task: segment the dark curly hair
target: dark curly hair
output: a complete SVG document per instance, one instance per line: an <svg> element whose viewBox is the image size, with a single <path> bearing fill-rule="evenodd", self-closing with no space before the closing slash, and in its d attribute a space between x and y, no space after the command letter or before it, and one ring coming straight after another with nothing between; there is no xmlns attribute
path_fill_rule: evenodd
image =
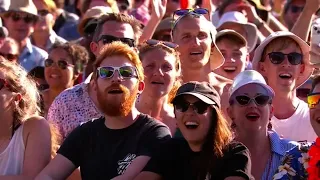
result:
<svg viewBox="0 0 320 180"><path fill-rule="evenodd" d="M80 73L84 70L84 66L88 63L89 58L89 54L85 47L82 46L75 43L68 42L66 43L57 43L53 44L52 48L50 49L49 54L52 50L57 49L62 49L66 51L72 60L72 64L74 65L74 70L75 74L79 74Z"/></svg>

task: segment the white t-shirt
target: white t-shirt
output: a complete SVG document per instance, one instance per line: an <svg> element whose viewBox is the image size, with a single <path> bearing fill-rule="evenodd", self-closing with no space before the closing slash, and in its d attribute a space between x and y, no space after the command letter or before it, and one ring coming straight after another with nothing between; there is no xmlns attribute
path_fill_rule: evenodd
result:
<svg viewBox="0 0 320 180"><path fill-rule="evenodd" d="M312 127L310 122L310 118L308 104L301 100L295 112L290 118L286 119L280 119L280 120L274 116L272 118L272 122L273 128L278 134L284 138L291 140L298 141L306 141L311 142L315 141L315 140L317 136Z"/></svg>

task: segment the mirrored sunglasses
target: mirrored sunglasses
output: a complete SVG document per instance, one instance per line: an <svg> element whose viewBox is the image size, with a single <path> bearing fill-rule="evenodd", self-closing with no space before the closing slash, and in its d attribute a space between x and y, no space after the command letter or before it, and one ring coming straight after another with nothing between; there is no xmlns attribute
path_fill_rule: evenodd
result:
<svg viewBox="0 0 320 180"><path fill-rule="evenodd" d="M102 41L103 44L107 44L111 43L115 41L120 41L125 44L129 45L131 47L135 47L135 40L130 38L119 38L114 36L108 35L103 35L97 40L99 41L97 42Z"/></svg>
<svg viewBox="0 0 320 180"><path fill-rule="evenodd" d="M108 66L106 67L101 67L97 68L97 73L99 78L104 79L112 78L114 75L115 71L118 71L120 77L125 78L138 78L138 76L137 69L135 67L131 66L127 66L117 67Z"/></svg>
<svg viewBox="0 0 320 180"><path fill-rule="evenodd" d="M316 107L319 103L320 101L320 93L311 93L313 94L309 94L307 98L308 105L310 109L312 109Z"/></svg>

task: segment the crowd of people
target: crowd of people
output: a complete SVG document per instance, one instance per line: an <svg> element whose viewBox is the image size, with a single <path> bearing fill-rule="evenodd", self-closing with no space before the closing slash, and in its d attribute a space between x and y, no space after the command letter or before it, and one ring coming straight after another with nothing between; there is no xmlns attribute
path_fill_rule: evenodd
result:
<svg viewBox="0 0 320 180"><path fill-rule="evenodd" d="M101 179L124 180L158 180L162 179L205 180L320 180L320 72L320 0L116 0L0 0L0 180L97 180Z"/></svg>

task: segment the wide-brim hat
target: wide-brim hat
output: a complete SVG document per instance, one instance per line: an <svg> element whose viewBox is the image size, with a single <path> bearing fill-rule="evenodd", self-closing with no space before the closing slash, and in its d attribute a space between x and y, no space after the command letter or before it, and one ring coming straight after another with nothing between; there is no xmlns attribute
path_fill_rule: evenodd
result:
<svg viewBox="0 0 320 180"><path fill-rule="evenodd" d="M157 27L154 33L156 33L167 30L171 31L172 27L173 23L174 25L174 19L172 17L168 17L162 20L161 21Z"/></svg>
<svg viewBox="0 0 320 180"><path fill-rule="evenodd" d="M217 28L218 31L222 30L223 26L223 25L230 24L238 24L242 26L245 30L247 34L246 38L247 42L248 50L250 52L254 50L256 46L258 38L258 30L255 24L251 23L248 22L246 17L241 13L236 11L232 11L230 12L224 13L222 17L220 19Z"/></svg>
<svg viewBox="0 0 320 180"><path fill-rule="evenodd" d="M256 48L253 59L252 64L252 68L255 70L259 71L259 63L262 59L262 55L266 46L273 40L280 37L287 37L292 39L296 42L297 42L299 46L301 49L303 56L303 64L305 65L304 72L300 74L296 82L296 88L297 88L302 85L309 79L313 72L313 68L310 65L310 56L309 52L310 50L310 46L303 40L299 37L292 33L288 31L280 31L272 33L263 41L262 41L260 45Z"/></svg>
<svg viewBox="0 0 320 180"><path fill-rule="evenodd" d="M221 37L225 36L226 35L232 35L241 40L245 45L246 47L247 45L247 40L242 35L235 31L230 29L224 29L226 30L222 30L218 32L216 36L216 40Z"/></svg>
<svg viewBox="0 0 320 180"><path fill-rule="evenodd" d="M211 24L213 26L209 27L211 28L211 34L214 48L212 52L211 53L209 61L211 70L213 71L217 69L223 65L225 61L224 57L219 49L216 44L216 37L217 31L215 27Z"/></svg>
<svg viewBox="0 0 320 180"><path fill-rule="evenodd" d="M10 5L8 10L3 12L2 14L5 14L11 12L24 12L33 15L38 18L38 12L36 7L32 0L11 0Z"/></svg>
<svg viewBox="0 0 320 180"><path fill-rule="evenodd" d="M113 12L111 8L106 6L96 6L87 10L81 20L78 26L78 31L81 36L83 36L85 35L84 31L86 26L89 21L93 19L97 19L103 15L108 13L112 13Z"/></svg>

